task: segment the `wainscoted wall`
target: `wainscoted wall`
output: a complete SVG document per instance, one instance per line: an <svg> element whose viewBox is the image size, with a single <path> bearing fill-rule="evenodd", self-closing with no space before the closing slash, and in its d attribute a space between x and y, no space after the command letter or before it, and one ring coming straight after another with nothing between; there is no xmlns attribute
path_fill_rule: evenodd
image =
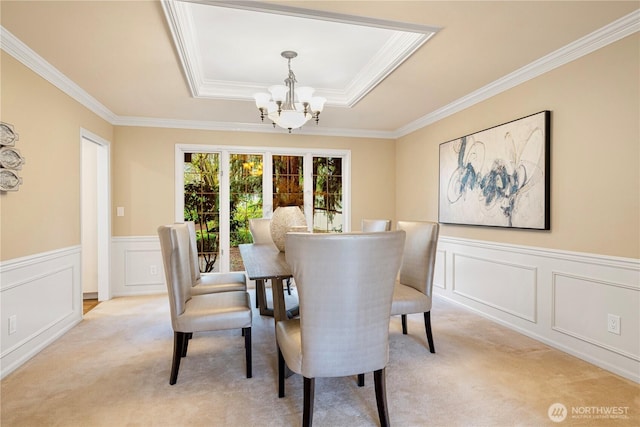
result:
<svg viewBox="0 0 640 427"><path fill-rule="evenodd" d="M166 292L164 270L159 240L157 236L143 237L113 237L112 242L111 291L113 297L159 293Z"/></svg>
<svg viewBox="0 0 640 427"><path fill-rule="evenodd" d="M434 293L463 305L481 315L547 344L632 380L640 383L640 260L609 257L446 237L440 237L436 262ZM1 350L2 378L14 370L82 320L80 250L78 246L8 261L0 264ZM166 292L163 268L158 237L119 237L112 240L111 292L114 297ZM607 332L608 314L620 316L620 335ZM15 332L9 335L9 318L15 316ZM432 320L436 326L439 319L435 315Z"/></svg>
<svg viewBox="0 0 640 427"><path fill-rule="evenodd" d="M640 260L620 258L446 237L441 237L439 242L433 293L461 304L482 315L540 341L634 381L640 382ZM610 314L620 317L620 334L608 332L608 318ZM437 324L438 320L435 316L432 321Z"/></svg>
<svg viewBox="0 0 640 427"><path fill-rule="evenodd" d="M1 345L0 357L2 378L24 363L79 322L82 318L80 245L63 249L7 261L0 264Z"/></svg>

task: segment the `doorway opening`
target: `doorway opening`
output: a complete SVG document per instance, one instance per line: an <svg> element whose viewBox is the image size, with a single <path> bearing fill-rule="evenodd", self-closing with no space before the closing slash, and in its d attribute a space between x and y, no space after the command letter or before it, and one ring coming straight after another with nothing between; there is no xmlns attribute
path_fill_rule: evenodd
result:
<svg viewBox="0 0 640 427"><path fill-rule="evenodd" d="M110 285L110 177L109 171L110 153L110 146L108 142L86 130L82 129L81 134L81 263L82 299L104 301L111 298Z"/></svg>

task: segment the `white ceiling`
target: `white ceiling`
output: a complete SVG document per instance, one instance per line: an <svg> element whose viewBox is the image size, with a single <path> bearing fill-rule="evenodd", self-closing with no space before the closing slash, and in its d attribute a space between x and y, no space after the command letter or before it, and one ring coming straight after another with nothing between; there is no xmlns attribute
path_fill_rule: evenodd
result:
<svg viewBox="0 0 640 427"><path fill-rule="evenodd" d="M284 6L267 8L263 5L232 2L201 3L167 0L163 5L192 95L203 98L252 101L254 93L263 92L271 85L282 84L288 73L287 62L280 54L287 49L299 54L291 64L300 86L312 86L317 90L315 95L327 97L327 106L352 107L435 33L438 28L378 20L366 20L344 15L322 13Z"/></svg>
<svg viewBox="0 0 640 427"><path fill-rule="evenodd" d="M300 85L315 86L318 95L330 98L318 125L307 124L297 133L395 138L435 121L640 30L640 14L637 1L291 1L268 2L166 1L0 1L1 48L113 124L273 132L286 132L261 123L251 95L273 84L281 84L288 67L280 52L293 49L300 54L291 64Z"/></svg>

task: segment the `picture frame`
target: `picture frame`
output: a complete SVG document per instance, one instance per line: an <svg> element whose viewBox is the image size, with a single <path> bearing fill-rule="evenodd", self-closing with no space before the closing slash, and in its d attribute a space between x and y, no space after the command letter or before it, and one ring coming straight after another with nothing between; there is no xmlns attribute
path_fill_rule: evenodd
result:
<svg viewBox="0 0 640 427"><path fill-rule="evenodd" d="M550 230L550 129L551 112L546 110L439 144L439 223L539 230Z"/></svg>

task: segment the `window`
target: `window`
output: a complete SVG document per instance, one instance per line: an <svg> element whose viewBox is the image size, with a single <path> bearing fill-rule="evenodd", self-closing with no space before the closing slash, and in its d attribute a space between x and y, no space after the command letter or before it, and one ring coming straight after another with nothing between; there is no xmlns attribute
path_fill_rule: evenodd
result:
<svg viewBox="0 0 640 427"><path fill-rule="evenodd" d="M239 252L238 245L253 242L249 230L249 219L263 217L263 155L243 154L231 154L229 165L229 229L230 233L229 258L231 271L244 271L244 266Z"/></svg>
<svg viewBox="0 0 640 427"><path fill-rule="evenodd" d="M342 197L343 191L342 162L342 158L326 157L313 157L313 232L343 232L343 201Z"/></svg>
<svg viewBox="0 0 640 427"><path fill-rule="evenodd" d="M272 148L258 150L254 147L180 145L176 146L176 221L190 220L195 222L201 272L243 271L244 267L237 245L251 242L248 224L250 218L270 217L277 207L288 205L302 206L308 223L312 223L314 232L341 232L350 230L349 216L350 152L346 150L306 150L286 148Z"/></svg>
<svg viewBox="0 0 640 427"><path fill-rule="evenodd" d="M304 181L303 166L304 160L303 156L273 155L273 162L272 182L273 186L273 209L282 206L304 206Z"/></svg>

